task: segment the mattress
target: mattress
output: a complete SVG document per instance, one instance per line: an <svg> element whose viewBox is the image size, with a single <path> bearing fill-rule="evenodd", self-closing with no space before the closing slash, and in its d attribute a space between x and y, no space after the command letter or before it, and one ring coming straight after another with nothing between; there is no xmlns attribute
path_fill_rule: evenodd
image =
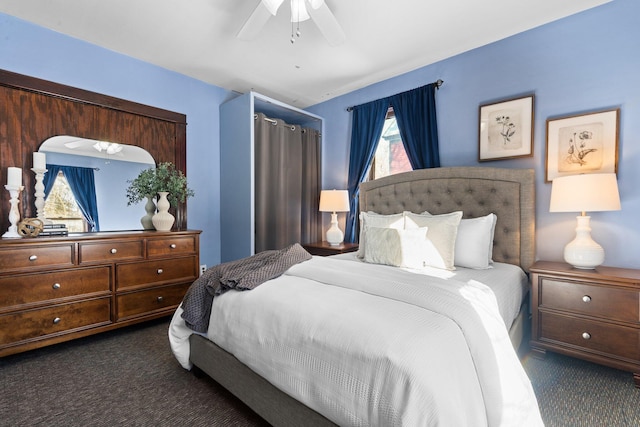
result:
<svg viewBox="0 0 640 427"><path fill-rule="evenodd" d="M512 266L497 264L488 270L422 271L418 274L393 267L363 263L348 255L314 259L290 268L283 276L265 283L250 292L228 292L214 300L207 337L281 390L338 424L351 426L422 425L542 425L535 396L509 340L507 326L515 316L524 292L523 273ZM188 337L192 332L183 324L180 307L173 318L169 334L174 355L185 368L190 368Z"/></svg>

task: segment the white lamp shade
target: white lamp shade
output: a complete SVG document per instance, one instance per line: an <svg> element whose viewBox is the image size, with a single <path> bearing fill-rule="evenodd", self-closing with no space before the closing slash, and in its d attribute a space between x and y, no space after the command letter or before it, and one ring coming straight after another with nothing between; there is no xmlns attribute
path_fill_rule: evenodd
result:
<svg viewBox="0 0 640 427"><path fill-rule="evenodd" d="M346 190L322 190L321 192L319 204L319 211L324 212L348 212L350 209L348 191Z"/></svg>
<svg viewBox="0 0 640 427"><path fill-rule="evenodd" d="M621 208L616 175L615 173L605 173L603 174L583 174L558 177L553 180L550 205L550 212L590 212L620 210Z"/></svg>

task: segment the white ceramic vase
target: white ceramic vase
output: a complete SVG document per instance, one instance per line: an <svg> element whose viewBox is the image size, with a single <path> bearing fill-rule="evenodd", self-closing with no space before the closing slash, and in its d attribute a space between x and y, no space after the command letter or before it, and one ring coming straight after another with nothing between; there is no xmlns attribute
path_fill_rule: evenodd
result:
<svg viewBox="0 0 640 427"><path fill-rule="evenodd" d="M159 198L157 202L157 206L158 212L153 216L152 221L153 225L157 231L169 231L172 227L175 220L174 216L168 212L170 204L167 198L168 192L159 192Z"/></svg>
<svg viewBox="0 0 640 427"><path fill-rule="evenodd" d="M155 228L153 224L152 219L156 211L156 206L152 196L148 195L147 200L145 207L146 215L141 218L141 222L143 229L147 230L151 229L151 230Z"/></svg>

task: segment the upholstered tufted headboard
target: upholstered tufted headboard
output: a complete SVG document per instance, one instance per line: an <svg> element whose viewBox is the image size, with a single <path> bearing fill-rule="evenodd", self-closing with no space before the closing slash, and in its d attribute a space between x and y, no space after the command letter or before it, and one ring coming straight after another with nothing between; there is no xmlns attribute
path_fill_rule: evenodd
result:
<svg viewBox="0 0 640 427"><path fill-rule="evenodd" d="M527 271L534 261L535 253L535 190L534 171L530 169L511 169L480 167L451 167L443 168L423 169L391 176L361 184L359 200L360 212L371 211L382 214L400 213L407 210L416 213L428 211L432 214L439 214L462 210L464 218L480 217L494 212L497 216L494 242L493 261L515 264Z"/></svg>

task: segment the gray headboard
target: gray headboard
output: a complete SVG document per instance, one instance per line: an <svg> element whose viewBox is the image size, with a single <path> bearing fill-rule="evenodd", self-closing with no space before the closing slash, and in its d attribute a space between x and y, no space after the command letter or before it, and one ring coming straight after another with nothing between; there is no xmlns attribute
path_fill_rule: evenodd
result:
<svg viewBox="0 0 640 427"><path fill-rule="evenodd" d="M394 175L373 181L361 183L359 203L360 211L372 211L382 214L400 213L407 210L416 213L427 211L433 214L439 214L462 210L464 218L473 218L493 213L497 215L494 243L493 257L494 261L520 265L526 272L535 260L535 182L533 169L512 169L481 167L451 167L443 168L422 169Z"/></svg>

